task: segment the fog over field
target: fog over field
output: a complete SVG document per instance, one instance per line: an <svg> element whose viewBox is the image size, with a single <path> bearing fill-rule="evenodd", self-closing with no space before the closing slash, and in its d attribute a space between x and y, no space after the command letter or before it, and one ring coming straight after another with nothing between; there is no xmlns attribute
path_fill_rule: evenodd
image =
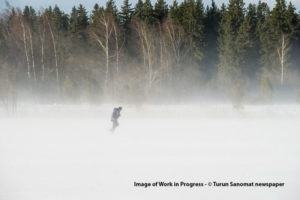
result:
<svg viewBox="0 0 300 200"><path fill-rule="evenodd" d="M7 2L0 10L0 200L124 200L196 199L263 200L300 200L300 124L300 16L296 1L289 2L285 0L251 2L242 0L217 1L187 0L178 1L154 0L123 1L108 0L92 6L81 4L73 5L69 13L61 4L36 9L33 1L26 1L26 5ZM156 182L163 182L170 186L155 187Z"/></svg>
<svg viewBox="0 0 300 200"><path fill-rule="evenodd" d="M9 200L27 200L54 199L58 200L103 199L180 199L184 198L193 199L254 199L273 200L280 199L299 200L300 139L299 132L300 107L295 105L257 106L245 106L243 110L233 110L231 105L219 105L198 105L154 106L146 105L138 107L123 105L119 126L114 133L108 131L111 127L110 116L114 105L92 106L20 106L17 113L5 118L2 110L0 140L0 199ZM284 187L181 187L177 188L171 187L134 187L134 182L151 183L155 181L196 183L201 182L238 182L285 183Z"/></svg>

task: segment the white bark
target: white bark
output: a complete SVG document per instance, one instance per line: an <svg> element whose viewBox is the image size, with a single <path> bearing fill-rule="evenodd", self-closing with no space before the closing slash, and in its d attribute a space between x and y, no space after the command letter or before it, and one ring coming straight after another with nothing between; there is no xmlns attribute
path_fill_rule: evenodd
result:
<svg viewBox="0 0 300 200"><path fill-rule="evenodd" d="M186 40L185 36L184 31L181 25L175 22L170 18L168 18L165 22L163 26L165 35L165 48L167 53L165 54L169 56L169 58L167 61L167 74L169 81L173 80L172 67L177 67L184 56L188 53L187 49L182 49L186 47L185 44Z"/></svg>
<svg viewBox="0 0 300 200"><path fill-rule="evenodd" d="M183 30L177 25L175 25L173 21L170 20L166 23L165 28L166 26L167 38L168 38L171 45L175 61L175 64L178 64L180 61L181 56L180 55L180 46L182 45L183 41Z"/></svg>
<svg viewBox="0 0 300 200"><path fill-rule="evenodd" d="M156 80L158 73L158 71L155 71L153 68L153 57L154 39L152 34L149 29L147 24L143 22L136 22L137 29L136 30L139 36L140 42L141 48L142 46L142 50L144 61L144 67L146 67L147 75L147 86L146 91L148 92L152 89L154 81Z"/></svg>
<svg viewBox="0 0 300 200"><path fill-rule="evenodd" d="M92 30L92 35L94 38L98 43L103 50L105 54L106 62L105 80L104 85L104 91L107 92L107 85L109 77L109 64L110 66L109 59L110 58L109 51L110 53L109 41L113 30L112 25L112 21L111 17L106 14L108 13L102 12L102 14L96 19L101 25L104 29L103 31L99 30L101 31L97 30L102 28L98 27L94 30Z"/></svg>
<svg viewBox="0 0 300 200"><path fill-rule="evenodd" d="M115 39L116 51L116 73L118 77L119 69L119 43L118 36L119 36L115 22L113 26L114 30Z"/></svg>
<svg viewBox="0 0 300 200"><path fill-rule="evenodd" d="M289 42L285 34L282 34L281 37L280 43L280 47L277 48L277 52L279 57L280 65L280 72L280 78L281 86L284 82L284 76L287 66L287 59L288 53L290 49L289 44Z"/></svg>
<svg viewBox="0 0 300 200"><path fill-rule="evenodd" d="M52 28L48 19L47 20L48 24L52 40L53 47L54 51L55 65L56 74L57 90L57 91L60 96L60 85L59 76L58 61L57 51L56 47L56 43L54 35Z"/></svg>
<svg viewBox="0 0 300 200"><path fill-rule="evenodd" d="M45 33L46 31L44 17L43 18L43 24L42 31L40 31L40 35L41 47L41 65L42 71L41 80L44 81L45 77L45 70L44 55L44 49Z"/></svg>
<svg viewBox="0 0 300 200"><path fill-rule="evenodd" d="M33 44L32 39L32 33L29 27L28 29L29 33L30 45L31 52L32 62L32 69L34 80L35 81L37 80L36 77L35 63L34 58Z"/></svg>
<svg viewBox="0 0 300 200"><path fill-rule="evenodd" d="M26 58L27 66L27 77L29 81L31 79L30 66L29 55L27 47L27 38L26 31L24 23L22 16L20 19L20 23L22 30L23 41L25 54Z"/></svg>

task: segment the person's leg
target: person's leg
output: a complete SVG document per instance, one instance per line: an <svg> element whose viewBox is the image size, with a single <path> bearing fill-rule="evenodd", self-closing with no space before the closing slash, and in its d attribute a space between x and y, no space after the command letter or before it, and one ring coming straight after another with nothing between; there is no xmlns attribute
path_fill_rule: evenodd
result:
<svg viewBox="0 0 300 200"><path fill-rule="evenodd" d="M116 130L115 129L118 125L118 124L117 120L114 120L113 123L112 131Z"/></svg>
<svg viewBox="0 0 300 200"><path fill-rule="evenodd" d="M112 125L111 131L114 131L115 127L115 120L111 121L113 122L113 127Z"/></svg>

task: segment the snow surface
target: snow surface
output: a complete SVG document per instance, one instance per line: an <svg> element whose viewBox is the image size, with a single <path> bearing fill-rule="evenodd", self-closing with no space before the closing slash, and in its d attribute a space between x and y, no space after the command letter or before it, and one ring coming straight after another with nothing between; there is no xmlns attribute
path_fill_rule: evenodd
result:
<svg viewBox="0 0 300 200"><path fill-rule="evenodd" d="M111 126L110 117L113 106L33 106L18 106L18 112L7 118L2 110L0 121L1 128L0 137L0 200L80 200L159 199L201 199L260 200L300 200L300 194L300 107L295 105L267 106L246 106L243 110L235 111L228 105L168 106L143 106L139 107L125 106L121 114L120 125L114 133L108 132ZM196 182L284 182L286 186L277 188L189 187L146 188L133 186L134 182L152 183L157 181Z"/></svg>

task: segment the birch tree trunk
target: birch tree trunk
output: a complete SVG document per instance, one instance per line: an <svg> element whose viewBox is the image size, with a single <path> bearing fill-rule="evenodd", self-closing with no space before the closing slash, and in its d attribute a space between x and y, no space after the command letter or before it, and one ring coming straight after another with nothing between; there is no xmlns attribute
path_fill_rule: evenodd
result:
<svg viewBox="0 0 300 200"><path fill-rule="evenodd" d="M109 44L108 46L109 42L109 33L108 26L106 23L105 34L105 43L106 51L105 49L106 59L106 65L105 80L105 90L107 90L108 77L109 73L108 75L109 71Z"/></svg>
<svg viewBox="0 0 300 200"><path fill-rule="evenodd" d="M149 39L148 30L147 32L145 25L143 29L142 28L142 32L145 42L146 50L147 54L148 68L148 90L150 91L152 87L152 83L154 79L153 78L153 69L152 56L151 52L152 48L152 42L150 38Z"/></svg>
<svg viewBox="0 0 300 200"><path fill-rule="evenodd" d="M136 30L138 34L140 40L140 44L142 48L142 50L144 61L144 66L146 69L146 78L147 82L146 89L146 93L149 93L153 86L153 82L156 80L157 76L157 72L153 68L153 57L154 39L151 31L148 26L145 22L137 21L135 22L136 26Z"/></svg>
<svg viewBox="0 0 300 200"><path fill-rule="evenodd" d="M161 69L165 69L165 67L163 63L163 43L162 39L163 40L162 36L161 25L159 21L159 34L160 38L159 36L160 51L160 67ZM160 78L160 89L162 86L162 78ZM163 76L164 73L161 73L160 76Z"/></svg>
<svg viewBox="0 0 300 200"><path fill-rule="evenodd" d="M146 67L146 52L145 48L144 39L142 33L141 23L140 25L138 22L137 27L138 25L137 30L139 36L141 48L142 48L143 58L143 62L145 69Z"/></svg>
<svg viewBox="0 0 300 200"><path fill-rule="evenodd" d="M115 46L116 50L116 74L118 78L119 68L119 42L118 38L119 36L116 25L114 22L113 26L115 39L115 43L116 47Z"/></svg>
<svg viewBox="0 0 300 200"><path fill-rule="evenodd" d="M54 35L52 28L48 19L47 20L48 24L52 40L53 47L54 51L55 65L56 76L57 88L58 95L60 95L60 85L59 76L58 61L57 51L56 47L56 43Z"/></svg>
<svg viewBox="0 0 300 200"><path fill-rule="evenodd" d="M168 38L171 45L171 48L173 52L175 63L176 64L178 64L180 61L181 56L180 55L180 47L183 43L183 31L182 27L181 27L173 22L173 21L169 19L165 24L165 28L167 33L167 38Z"/></svg>
<svg viewBox="0 0 300 200"><path fill-rule="evenodd" d="M105 69L104 91L106 94L107 92L107 88L109 77L110 53L110 49L109 44L110 39L113 29L112 22L113 24L113 17L108 14L109 13L103 12L102 11L101 15L96 18L96 23L98 26L91 30L91 34L92 36L97 42L105 53L105 58L106 62Z"/></svg>
<svg viewBox="0 0 300 200"><path fill-rule="evenodd" d="M26 58L27 66L27 77L29 81L31 78L30 68L30 64L29 55L27 47L27 40L26 31L23 19L24 18L20 17L20 23L22 30L23 41L25 54Z"/></svg>
<svg viewBox="0 0 300 200"><path fill-rule="evenodd" d="M287 61L288 53L290 49L289 43L288 39L285 34L282 34L281 36L280 43L280 47L277 48L277 51L280 63L280 75L280 82L282 86L284 82L284 73L287 73L284 71L287 67Z"/></svg>
<svg viewBox="0 0 300 200"><path fill-rule="evenodd" d="M117 26L117 23L115 22L114 21L113 25L115 41L115 47L116 61L115 59L116 63L116 73L114 79L114 94L117 90L118 93L119 86L118 88L119 84L119 65L120 57L120 53L125 41L125 37L124 36L123 44L119 45L120 41L119 40L120 35L120 31Z"/></svg>
<svg viewBox="0 0 300 200"><path fill-rule="evenodd" d="M166 36L165 39L168 47L166 47L166 51L170 52L170 64L168 61L168 75L170 80L174 79L173 78L172 69L170 69L169 65L172 65L174 69L174 67L178 66L183 56L185 40L184 37L184 31L181 25L180 25L176 23L170 18L168 18L164 23L163 27Z"/></svg>
<svg viewBox="0 0 300 200"><path fill-rule="evenodd" d="M41 67L42 71L41 80L44 81L45 77L45 70L44 55L44 48L45 34L46 30L45 25L45 20L43 16L43 19L42 30L40 30L40 34L41 48Z"/></svg>
<svg viewBox="0 0 300 200"><path fill-rule="evenodd" d="M35 66L34 55L33 46L32 37L32 33L30 29L31 28L28 28L30 41L31 54L32 60L32 69L34 81L36 82L37 78L36 80L36 73Z"/></svg>

